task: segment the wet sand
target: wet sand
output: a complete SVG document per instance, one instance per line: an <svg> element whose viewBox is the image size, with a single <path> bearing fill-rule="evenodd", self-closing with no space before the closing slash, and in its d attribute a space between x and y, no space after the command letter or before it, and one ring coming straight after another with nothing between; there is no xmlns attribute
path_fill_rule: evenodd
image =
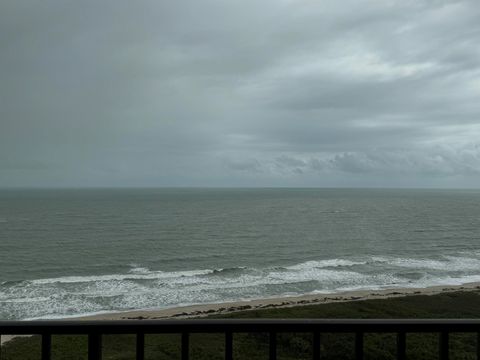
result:
<svg viewBox="0 0 480 360"><path fill-rule="evenodd" d="M173 319L182 319L202 317L213 315L229 314L234 312L274 308L281 308L314 305L338 302L361 301L376 299L386 299L398 297L421 295L434 295L448 292L463 291L480 291L480 282L475 282L458 285L450 285L436 286L424 288L394 288L378 290L362 290L350 291L326 294L313 294L298 296L272 298L240 301L214 304L203 304L155 310L139 310L123 312L110 313L66 319L69 320L150 320ZM1 341L2 345L11 339L15 336L9 335L3 335Z"/></svg>

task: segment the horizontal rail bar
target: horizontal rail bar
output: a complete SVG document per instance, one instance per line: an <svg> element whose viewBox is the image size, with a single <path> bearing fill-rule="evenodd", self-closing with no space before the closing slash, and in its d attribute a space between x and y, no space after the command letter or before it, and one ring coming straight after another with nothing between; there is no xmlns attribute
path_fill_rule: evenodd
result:
<svg viewBox="0 0 480 360"><path fill-rule="evenodd" d="M287 320L271 319L199 319L197 320L143 320L89 321L54 320L50 321L0 321L0 333L7 334L53 334L135 334L142 333L146 334L163 333L209 333L240 332L327 332L336 333L361 332L366 333L370 332L386 333L413 332L417 333L428 332L438 333L445 332L480 332L480 319L362 319L291 319Z"/></svg>

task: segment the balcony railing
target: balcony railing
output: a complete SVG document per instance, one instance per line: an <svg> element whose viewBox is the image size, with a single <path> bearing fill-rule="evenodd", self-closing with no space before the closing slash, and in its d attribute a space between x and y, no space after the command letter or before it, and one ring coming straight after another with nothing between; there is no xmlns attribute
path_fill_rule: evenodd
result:
<svg viewBox="0 0 480 360"><path fill-rule="evenodd" d="M33 321L29 322L9 321L0 321L0 334L36 334L41 335L41 360L51 360L51 335L62 335L69 334L88 335L88 360L102 360L102 334L136 334L136 360L144 360L145 334L154 334L177 333L181 334L181 360L189 360L189 335L193 333L220 333L225 335L225 360L233 360L233 333L269 333L269 360L277 360L277 344L276 337L277 333L311 333L313 337L313 344L312 355L314 360L321 359L320 347L321 333L355 333L355 356L357 360L364 359L364 348L363 343L365 333L397 333L397 359L406 359L406 333L439 333L439 356L441 360L447 360L449 356L449 333L477 333L477 359L480 359L480 320L413 320L409 319L395 320L346 320L342 319L314 320L303 319L293 320L212 320L200 319L196 320L180 320L86 321Z"/></svg>

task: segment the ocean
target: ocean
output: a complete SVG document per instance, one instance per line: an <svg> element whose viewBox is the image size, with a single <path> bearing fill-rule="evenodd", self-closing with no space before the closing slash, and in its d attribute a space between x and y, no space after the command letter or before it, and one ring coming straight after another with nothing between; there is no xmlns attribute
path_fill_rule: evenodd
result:
<svg viewBox="0 0 480 360"><path fill-rule="evenodd" d="M348 290L455 285L480 280L480 190L302 189L116 189L0 190L0 319L47 319L139 309L157 309L188 305L306 294L339 292Z"/></svg>

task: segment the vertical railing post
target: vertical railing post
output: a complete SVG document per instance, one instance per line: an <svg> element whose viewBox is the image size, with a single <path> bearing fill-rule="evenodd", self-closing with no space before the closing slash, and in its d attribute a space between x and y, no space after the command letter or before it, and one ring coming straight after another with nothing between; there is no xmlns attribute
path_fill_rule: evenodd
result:
<svg viewBox="0 0 480 360"><path fill-rule="evenodd" d="M270 332L269 340L269 360L276 360L277 358L277 334L274 332Z"/></svg>
<svg viewBox="0 0 480 360"><path fill-rule="evenodd" d="M136 338L136 360L144 360L145 348L145 335L142 333L137 333Z"/></svg>
<svg viewBox="0 0 480 360"><path fill-rule="evenodd" d="M318 332L314 332L313 335L313 343L312 356L313 360L320 360L320 333Z"/></svg>
<svg viewBox="0 0 480 360"><path fill-rule="evenodd" d="M97 333L91 333L89 334L88 335L88 360L101 360L102 356L102 335Z"/></svg>
<svg viewBox="0 0 480 360"><path fill-rule="evenodd" d="M448 360L449 358L449 333L447 332L441 332L439 336L439 358L442 360Z"/></svg>
<svg viewBox="0 0 480 360"><path fill-rule="evenodd" d="M233 335L231 331L226 331L225 334L225 360L233 360Z"/></svg>
<svg viewBox="0 0 480 360"><path fill-rule="evenodd" d="M181 359L184 360L188 360L189 358L189 333L184 332L183 334L182 332L181 343Z"/></svg>
<svg viewBox="0 0 480 360"><path fill-rule="evenodd" d="M405 332L399 332L397 335L397 360L405 360L406 358L406 336Z"/></svg>
<svg viewBox="0 0 480 360"><path fill-rule="evenodd" d="M41 360L50 360L51 358L51 334L45 334L45 333L41 335L42 339L41 340Z"/></svg>
<svg viewBox="0 0 480 360"><path fill-rule="evenodd" d="M480 360L480 332L478 332L477 335L477 360Z"/></svg>
<svg viewBox="0 0 480 360"><path fill-rule="evenodd" d="M363 360L364 356L364 346L363 348L364 342L364 334L361 332L357 332L355 338L355 359L358 360Z"/></svg>

